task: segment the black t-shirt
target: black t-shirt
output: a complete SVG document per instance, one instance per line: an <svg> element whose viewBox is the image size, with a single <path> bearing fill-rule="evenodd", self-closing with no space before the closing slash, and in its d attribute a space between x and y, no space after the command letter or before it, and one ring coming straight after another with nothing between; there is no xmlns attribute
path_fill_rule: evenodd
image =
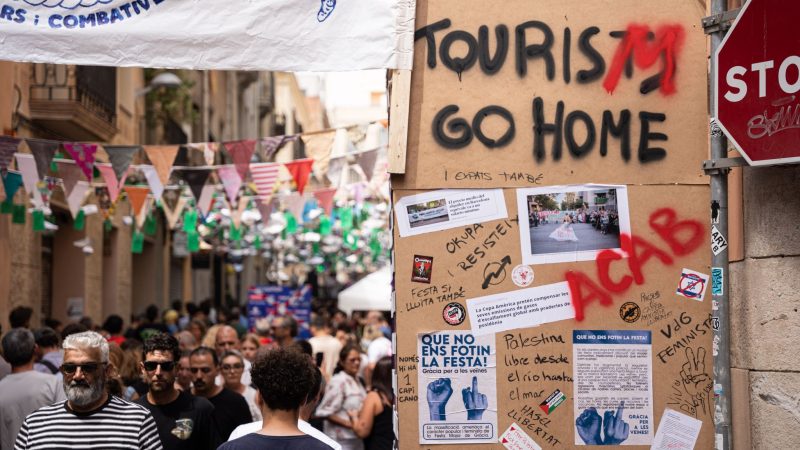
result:
<svg viewBox="0 0 800 450"><path fill-rule="evenodd" d="M235 440L226 443L219 447L218 450L260 450L264 449L277 450L332 450L332 447L308 435L296 436L268 436L255 433L251 433Z"/></svg>
<svg viewBox="0 0 800 450"><path fill-rule="evenodd" d="M181 392L176 400L166 405L154 405L148 402L146 394L140 398L137 403L147 408L153 416L157 425L159 434L164 450L214 449L218 440L215 432L213 415L214 407L206 398L193 396L186 392Z"/></svg>
<svg viewBox="0 0 800 450"><path fill-rule="evenodd" d="M247 402L243 396L224 387L221 392L215 396L208 399L214 406L214 410L213 414L220 440L220 443L227 441L232 432L240 425L249 423L253 421Z"/></svg>

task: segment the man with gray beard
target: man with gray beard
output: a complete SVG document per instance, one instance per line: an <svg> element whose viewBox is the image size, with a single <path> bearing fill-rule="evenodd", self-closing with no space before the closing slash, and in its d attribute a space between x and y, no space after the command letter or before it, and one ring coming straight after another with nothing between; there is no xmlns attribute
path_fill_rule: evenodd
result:
<svg viewBox="0 0 800 450"><path fill-rule="evenodd" d="M17 436L14 450L33 450L47 448L72 449L101 448L111 450L131 449L150 450L163 450L154 419L146 408L107 394L104 384L112 369L108 361L109 346L106 340L98 333L88 331L70 335L64 339L62 346L64 350L63 363L60 369L67 400L40 408L26 418Z"/></svg>

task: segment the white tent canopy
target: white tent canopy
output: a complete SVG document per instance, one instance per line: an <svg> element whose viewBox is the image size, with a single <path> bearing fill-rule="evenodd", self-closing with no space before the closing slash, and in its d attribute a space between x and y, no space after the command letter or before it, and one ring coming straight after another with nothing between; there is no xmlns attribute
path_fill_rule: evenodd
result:
<svg viewBox="0 0 800 450"><path fill-rule="evenodd" d="M385 267L377 271L368 275L351 286L341 291L338 295L338 308L350 315L354 311L367 311L371 310L388 311L391 309L391 285L392 275L389 267Z"/></svg>

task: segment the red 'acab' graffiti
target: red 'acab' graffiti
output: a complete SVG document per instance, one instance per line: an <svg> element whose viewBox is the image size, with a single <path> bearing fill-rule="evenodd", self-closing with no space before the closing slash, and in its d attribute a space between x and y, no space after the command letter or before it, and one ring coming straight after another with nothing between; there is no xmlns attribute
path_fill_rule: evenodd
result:
<svg viewBox="0 0 800 450"><path fill-rule="evenodd" d="M645 239L637 236L620 234L620 247L625 256L615 251L607 249L600 252L596 258L597 273L600 284L598 284L581 271L568 271L565 276L569 286L572 304L575 310L577 322L583 320L585 307L596 299L601 305L608 306L612 304L612 294L619 294L628 290L634 282L638 285L645 283L642 268L650 259L655 257L667 266L673 265L673 258L670 254L654 245ZM669 208L662 208L655 211L649 218L649 225L665 242L675 256L685 256L695 251L702 245L705 234L705 227L701 222L694 220L678 220L676 212ZM610 271L611 263L626 257L629 274L616 281L611 279Z"/></svg>

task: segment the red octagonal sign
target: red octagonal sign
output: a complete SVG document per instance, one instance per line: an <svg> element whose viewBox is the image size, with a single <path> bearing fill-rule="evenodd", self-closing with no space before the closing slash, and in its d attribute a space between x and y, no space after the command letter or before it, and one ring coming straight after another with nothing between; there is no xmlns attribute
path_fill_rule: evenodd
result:
<svg viewBox="0 0 800 450"><path fill-rule="evenodd" d="M800 0L748 0L715 55L717 68L715 114L718 122L729 138L751 165L766 165L800 162L800 34L797 29L800 16Z"/></svg>

